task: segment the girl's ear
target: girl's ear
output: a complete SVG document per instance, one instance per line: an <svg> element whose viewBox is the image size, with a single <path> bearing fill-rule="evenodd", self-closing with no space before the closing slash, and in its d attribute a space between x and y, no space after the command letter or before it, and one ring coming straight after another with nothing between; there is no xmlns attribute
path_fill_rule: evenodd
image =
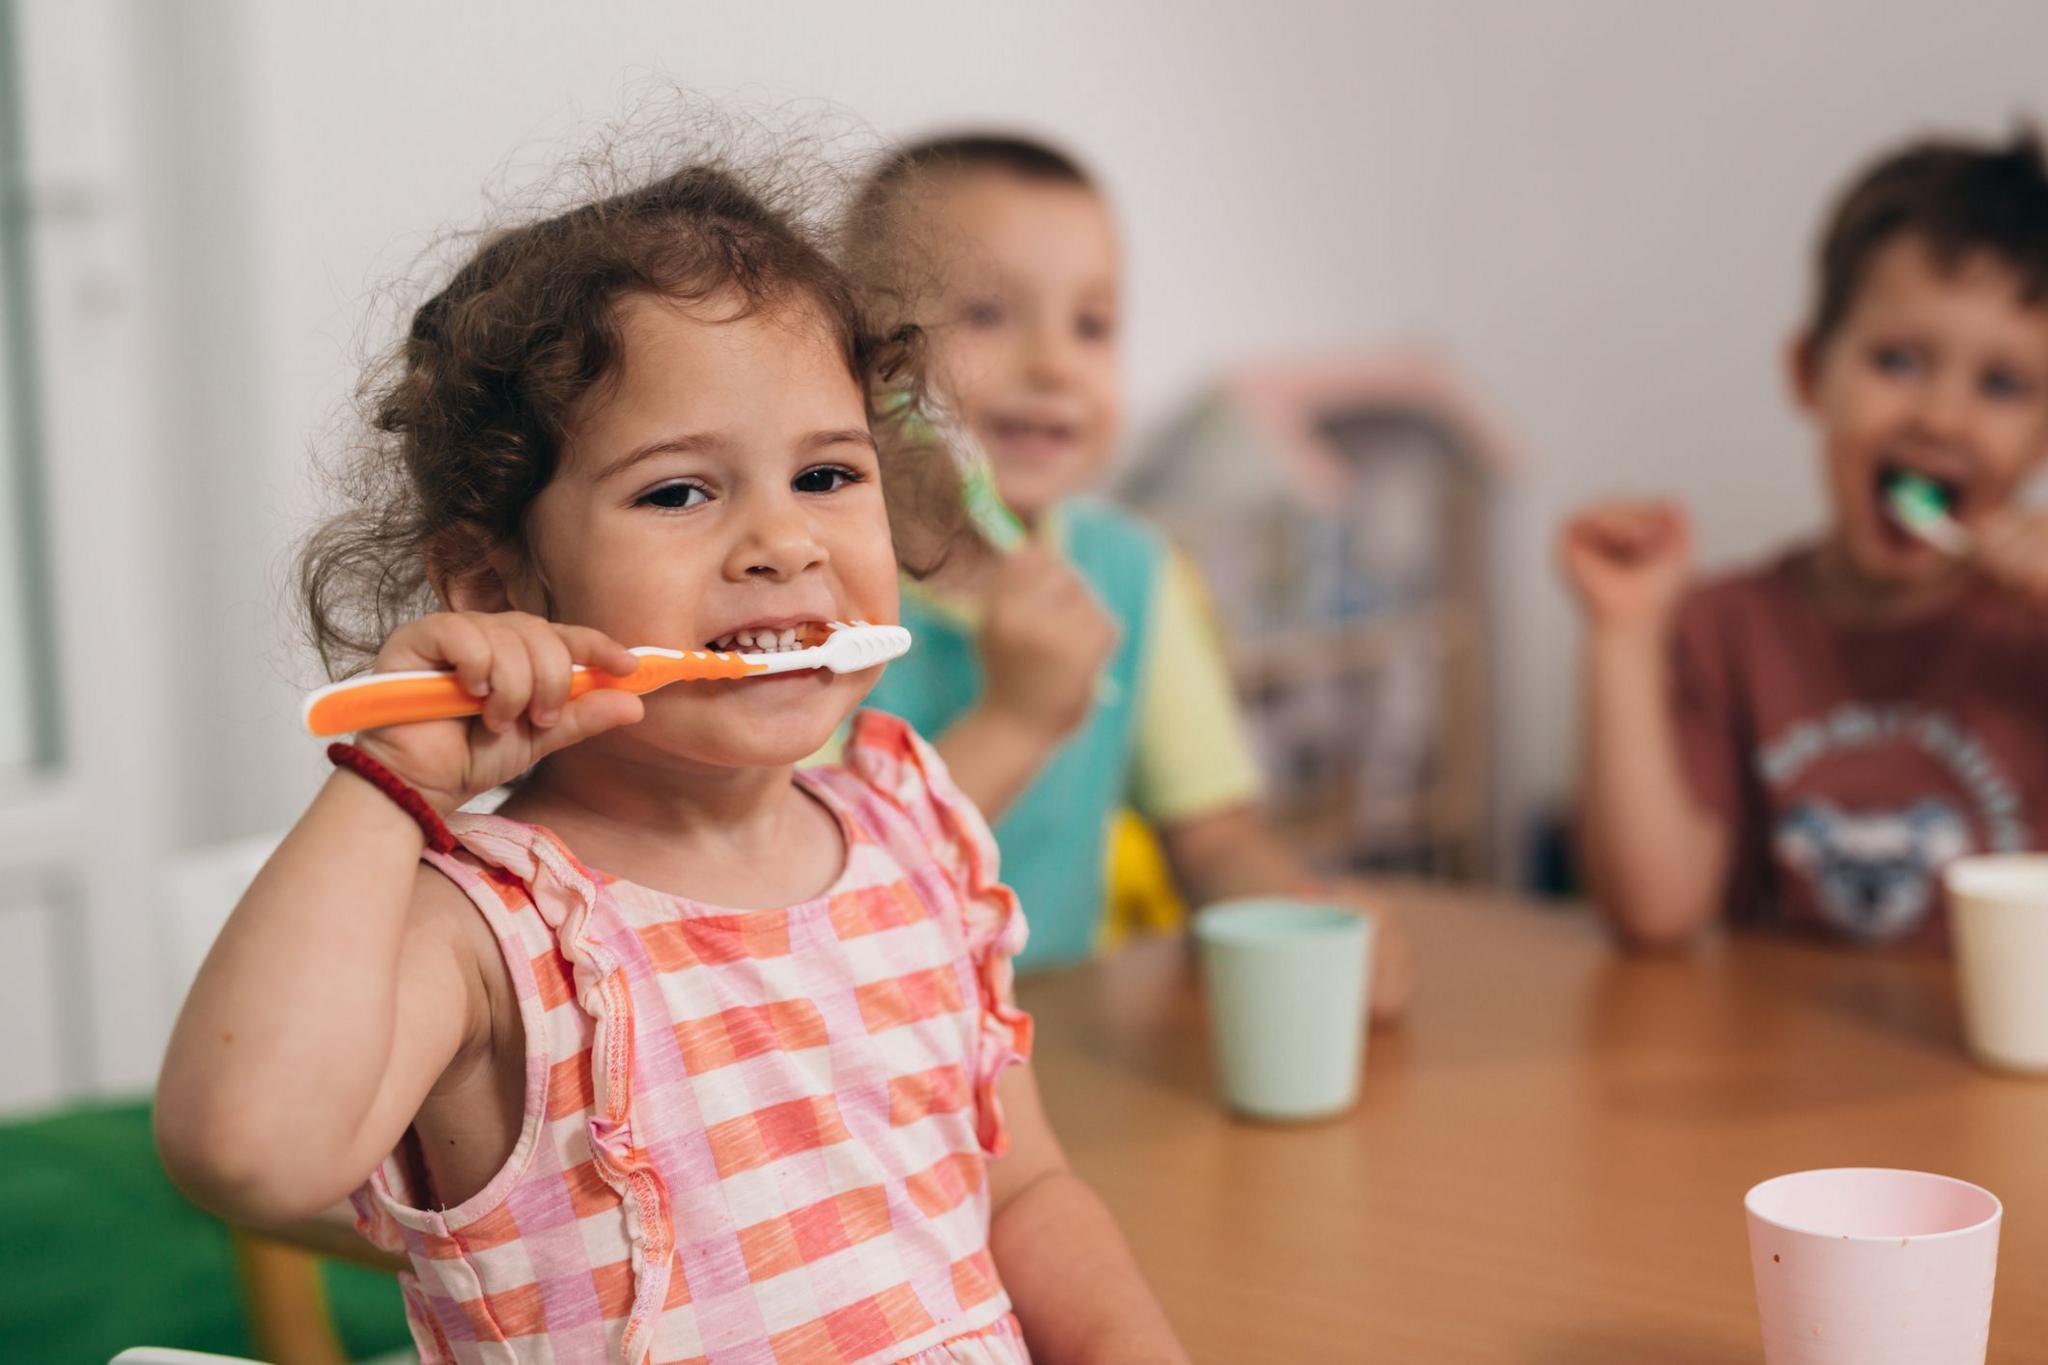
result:
<svg viewBox="0 0 2048 1365"><path fill-rule="evenodd" d="M486 545L478 534L466 530L451 533L429 551L427 574L429 584L446 611L494 613L517 609L514 599L516 578L507 575L517 562L517 554L501 547Z"/></svg>
<svg viewBox="0 0 2048 1365"><path fill-rule="evenodd" d="M1811 332L1801 331L1790 338L1786 348L1786 359L1788 382L1797 406L1803 411L1810 412L1816 407L1818 381L1819 349Z"/></svg>

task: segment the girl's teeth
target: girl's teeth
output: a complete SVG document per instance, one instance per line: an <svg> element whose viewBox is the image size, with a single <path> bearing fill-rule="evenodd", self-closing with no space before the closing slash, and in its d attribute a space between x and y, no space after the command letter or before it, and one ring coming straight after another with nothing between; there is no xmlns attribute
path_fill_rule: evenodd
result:
<svg viewBox="0 0 2048 1365"><path fill-rule="evenodd" d="M710 648L721 651L769 653L795 651L805 647L798 628L777 629L751 629L736 631L712 641Z"/></svg>

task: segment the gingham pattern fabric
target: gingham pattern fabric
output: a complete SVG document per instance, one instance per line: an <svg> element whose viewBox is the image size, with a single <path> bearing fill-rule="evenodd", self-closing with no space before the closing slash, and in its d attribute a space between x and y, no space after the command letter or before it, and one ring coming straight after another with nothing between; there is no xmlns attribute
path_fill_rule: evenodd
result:
<svg viewBox="0 0 2048 1365"><path fill-rule="evenodd" d="M547 830L490 815L451 821L463 848L427 859L470 895L497 937L517 987L527 1046L526 1119L511 1158L483 1190L453 1209L421 1208L397 1153L354 1195L363 1233L412 1261L400 1283L424 1361L756 1365L796 1362L1014 1365L1029 1358L988 1251L989 1201L985 1165L1005 1141L992 1085L1002 1069L1029 1054L1031 1021L1013 1004L1010 964L1026 933L1014 896L996 880L995 842L931 749L895 718L868 711L857 717L843 766L797 775L840 820L847 846L846 868L827 895L779 910L732 911L652 891L587 869Z"/></svg>

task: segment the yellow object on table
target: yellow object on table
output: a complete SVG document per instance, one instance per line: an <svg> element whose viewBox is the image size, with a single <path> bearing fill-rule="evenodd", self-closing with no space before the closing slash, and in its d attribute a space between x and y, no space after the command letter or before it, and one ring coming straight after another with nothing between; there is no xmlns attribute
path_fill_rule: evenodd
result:
<svg viewBox="0 0 2048 1365"><path fill-rule="evenodd" d="M1107 864L1106 906L1097 947L1106 951L1134 937L1177 931L1187 923L1187 909L1176 888L1163 849L1151 826L1129 809L1119 811L1113 822Z"/></svg>

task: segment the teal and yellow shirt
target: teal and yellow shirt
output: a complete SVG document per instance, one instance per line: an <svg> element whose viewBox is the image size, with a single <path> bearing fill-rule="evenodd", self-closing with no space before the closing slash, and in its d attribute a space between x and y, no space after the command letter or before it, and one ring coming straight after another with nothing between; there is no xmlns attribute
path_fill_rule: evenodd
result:
<svg viewBox="0 0 2048 1365"><path fill-rule="evenodd" d="M1103 920L1108 832L1117 810L1129 806L1154 826L1165 826L1255 801L1259 792L1258 774L1195 571L1153 528L1105 503L1077 499L1057 510L1046 531L1121 624L1122 635L1086 721L1065 741L996 825L1003 879L1018 892L1031 934L1020 963L1028 969L1076 961L1093 952ZM984 683L975 641L979 609L905 582L902 619L915 640L911 653L889 665L867 704L901 716L934 741L980 699Z"/></svg>

